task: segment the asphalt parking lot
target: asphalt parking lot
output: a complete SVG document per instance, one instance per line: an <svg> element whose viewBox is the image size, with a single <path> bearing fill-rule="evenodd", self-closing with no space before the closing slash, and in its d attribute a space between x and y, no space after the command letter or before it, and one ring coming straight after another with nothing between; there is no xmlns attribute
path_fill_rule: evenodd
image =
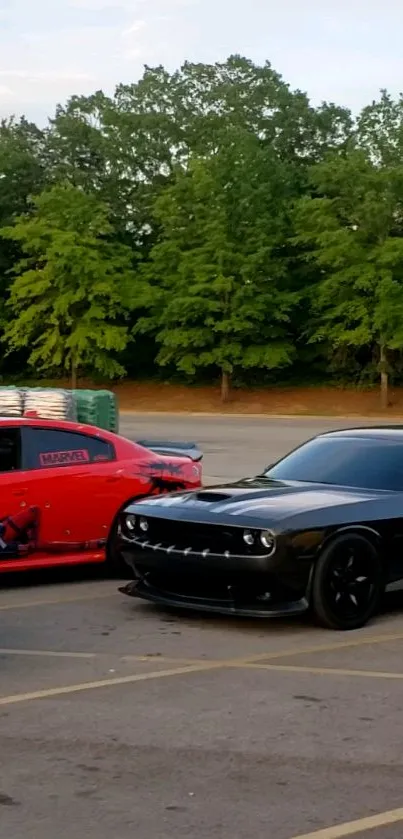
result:
<svg viewBox="0 0 403 839"><path fill-rule="evenodd" d="M355 835L367 839L401 839L403 832L403 594L388 596L381 617L361 631L345 634L327 632L310 625L309 620L237 621L166 612L119 595L116 580L104 580L98 569L89 574L68 572L3 581L0 599L0 752L2 768L0 786L0 836L27 839L111 839L167 839L219 837L223 839L332 839ZM196 440L205 451L205 474L213 480L251 474L327 424L318 421L123 417L122 432L134 438L147 437Z"/></svg>

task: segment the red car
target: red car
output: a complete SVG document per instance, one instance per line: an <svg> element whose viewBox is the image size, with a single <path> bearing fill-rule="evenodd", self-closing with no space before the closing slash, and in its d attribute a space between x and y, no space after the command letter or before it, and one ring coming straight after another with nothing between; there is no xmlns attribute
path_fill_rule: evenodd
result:
<svg viewBox="0 0 403 839"><path fill-rule="evenodd" d="M121 558L113 550L116 516L129 500L186 488L201 487L201 454L195 445L161 442L139 444L95 427L69 422L26 418L10 419L0 418L0 572L35 569L61 565L107 562L119 568Z"/></svg>

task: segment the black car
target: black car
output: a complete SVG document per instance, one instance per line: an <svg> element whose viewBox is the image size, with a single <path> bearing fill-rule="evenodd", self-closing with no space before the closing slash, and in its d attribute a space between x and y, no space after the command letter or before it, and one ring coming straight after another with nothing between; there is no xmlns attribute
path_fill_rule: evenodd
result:
<svg viewBox="0 0 403 839"><path fill-rule="evenodd" d="M264 617L298 614L311 609L322 624L333 629L347 630L361 627L376 613L386 586L403 578L403 427L388 426L342 430L322 434L307 442L256 477L244 479L235 483L148 499L130 505L120 517L120 548L126 561L134 571L134 579L121 592L161 604L219 613Z"/></svg>

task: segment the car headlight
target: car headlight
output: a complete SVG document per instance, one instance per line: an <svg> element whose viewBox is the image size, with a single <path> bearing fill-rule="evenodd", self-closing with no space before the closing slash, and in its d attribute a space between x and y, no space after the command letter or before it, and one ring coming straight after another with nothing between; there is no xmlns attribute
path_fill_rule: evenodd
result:
<svg viewBox="0 0 403 839"><path fill-rule="evenodd" d="M249 546L253 545L255 540L254 535L251 530L245 530L243 533L243 539L245 543Z"/></svg>
<svg viewBox="0 0 403 839"><path fill-rule="evenodd" d="M269 553L274 553L276 547L276 543L275 534L269 530L265 530L260 532L259 538L262 545Z"/></svg>
<svg viewBox="0 0 403 839"><path fill-rule="evenodd" d="M133 532L135 530L136 520L136 516L132 514L128 514L125 518L125 525L127 529L129 532Z"/></svg>
<svg viewBox="0 0 403 839"><path fill-rule="evenodd" d="M139 521L139 527L142 532L147 532L149 528L149 524L146 518L140 518Z"/></svg>

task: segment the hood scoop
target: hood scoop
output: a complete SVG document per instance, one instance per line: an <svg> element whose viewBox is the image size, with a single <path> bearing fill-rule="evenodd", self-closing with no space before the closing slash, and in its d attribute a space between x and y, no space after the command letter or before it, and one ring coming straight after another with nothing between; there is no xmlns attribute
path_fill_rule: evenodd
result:
<svg viewBox="0 0 403 839"><path fill-rule="evenodd" d="M222 502L230 499L232 497L227 493L216 491L203 490L194 494L198 501L209 503L216 502Z"/></svg>

